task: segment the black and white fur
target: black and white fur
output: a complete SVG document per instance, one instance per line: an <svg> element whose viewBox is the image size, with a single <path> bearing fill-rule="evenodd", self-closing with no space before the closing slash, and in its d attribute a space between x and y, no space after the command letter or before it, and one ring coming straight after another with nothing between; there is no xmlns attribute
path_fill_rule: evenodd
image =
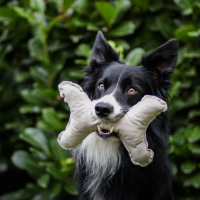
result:
<svg viewBox="0 0 200 200"><path fill-rule="evenodd" d="M173 200L171 188L171 170L166 151L168 142L169 124L169 119L167 113L162 113L150 124L147 130L147 140L150 149L154 151L154 161L146 167L141 167L133 164L125 148L116 133L107 133L96 131L87 136L80 147L75 151L76 169L78 180L79 200ZM119 54L114 51L107 42L102 33L98 32L95 43L93 47L90 64L86 69L86 78L84 82L84 88L89 97L93 102L93 112L95 116L107 120L114 121L121 117L146 94L154 95L166 101L168 96L168 90L171 85L170 76L173 71L177 61L177 56L178 42L174 39L169 41L152 52L143 57L141 66L129 66L119 59ZM135 93L130 93L130 88L134 89Z"/></svg>

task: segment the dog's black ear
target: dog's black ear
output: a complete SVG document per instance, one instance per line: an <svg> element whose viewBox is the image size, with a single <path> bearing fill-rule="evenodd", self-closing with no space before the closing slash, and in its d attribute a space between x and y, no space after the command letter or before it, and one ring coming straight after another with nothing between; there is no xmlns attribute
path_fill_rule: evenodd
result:
<svg viewBox="0 0 200 200"><path fill-rule="evenodd" d="M94 70L93 71L103 66L104 64L115 61L119 61L119 53L115 52L113 48L109 45L102 32L100 30L97 34L95 42L92 50L92 54L90 62L90 67L89 65L90 70Z"/></svg>
<svg viewBox="0 0 200 200"><path fill-rule="evenodd" d="M171 84L170 77L175 67L177 62L178 42L176 39L171 39L173 40L170 40L161 46L159 47L151 53L148 54L142 57L142 64L146 69L150 70L155 83L165 89L169 89L169 88Z"/></svg>

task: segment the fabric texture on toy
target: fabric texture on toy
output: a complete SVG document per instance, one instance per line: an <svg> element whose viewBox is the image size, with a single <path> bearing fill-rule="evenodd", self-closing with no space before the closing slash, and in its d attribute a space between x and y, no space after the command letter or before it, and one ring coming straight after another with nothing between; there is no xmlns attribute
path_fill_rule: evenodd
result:
<svg viewBox="0 0 200 200"><path fill-rule="evenodd" d="M83 90L79 85L69 81L63 81L58 86L60 94L61 97L64 98L64 102L68 103L68 104L70 108L70 118L69 122L66 127L65 131L61 132L58 137L58 141L61 147L65 149L70 150L74 149L80 146L83 140L89 134L95 131L98 123L100 123L100 120L96 119L92 114L91 102L90 100Z"/></svg>
<svg viewBox="0 0 200 200"><path fill-rule="evenodd" d="M154 154L152 150L148 148L148 143L146 139L146 130L149 124L154 120L156 116L163 112L167 111L167 106L166 102L155 96L149 95L144 96L141 101L129 109L129 111L121 118L115 122L108 122L104 121L92 115L92 105L91 101L80 86L76 84L69 81L62 81L58 87L60 92L60 96L63 97L65 102L69 105L71 113L69 122L65 130L60 133L58 137L58 142L62 148L70 150L74 149L79 147L84 139L91 133L97 130L97 125L100 125L102 128L110 130L114 125L114 131L117 132L121 140L128 152L131 160L133 164L138 165L144 167L151 163L153 159Z"/></svg>

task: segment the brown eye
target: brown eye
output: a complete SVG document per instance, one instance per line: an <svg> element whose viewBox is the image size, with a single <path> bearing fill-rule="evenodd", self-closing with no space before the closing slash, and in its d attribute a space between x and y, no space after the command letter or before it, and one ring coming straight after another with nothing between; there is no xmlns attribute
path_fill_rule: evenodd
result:
<svg viewBox="0 0 200 200"><path fill-rule="evenodd" d="M133 88L130 88L128 91L129 94L133 94L137 91Z"/></svg>
<svg viewBox="0 0 200 200"><path fill-rule="evenodd" d="M104 84L102 83L100 83L98 87L99 89L103 90L104 88Z"/></svg>

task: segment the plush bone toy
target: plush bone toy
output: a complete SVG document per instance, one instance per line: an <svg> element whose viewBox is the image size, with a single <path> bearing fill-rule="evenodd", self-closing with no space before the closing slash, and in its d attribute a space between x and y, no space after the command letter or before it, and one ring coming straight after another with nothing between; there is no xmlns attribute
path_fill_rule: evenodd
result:
<svg viewBox="0 0 200 200"><path fill-rule="evenodd" d="M107 122L97 118L92 114L92 104L90 100L80 86L76 84L69 81L62 81L58 87L60 92L60 96L64 98L64 100L69 106L71 111L70 118L69 122L65 130L60 133L58 137L58 142L62 148L70 150L74 149L79 147L84 139L91 133L97 130L97 124L102 128L110 130L114 125L114 131L117 132L120 138L128 152L130 156L131 160L135 165L139 165L144 167L151 163L153 159L154 154L152 150L148 148L148 144L146 138L146 130L151 121L153 121L157 115L167 110L167 106L166 102L155 96L147 95L142 98L142 100L132 107L129 110L122 118L115 122Z"/></svg>

